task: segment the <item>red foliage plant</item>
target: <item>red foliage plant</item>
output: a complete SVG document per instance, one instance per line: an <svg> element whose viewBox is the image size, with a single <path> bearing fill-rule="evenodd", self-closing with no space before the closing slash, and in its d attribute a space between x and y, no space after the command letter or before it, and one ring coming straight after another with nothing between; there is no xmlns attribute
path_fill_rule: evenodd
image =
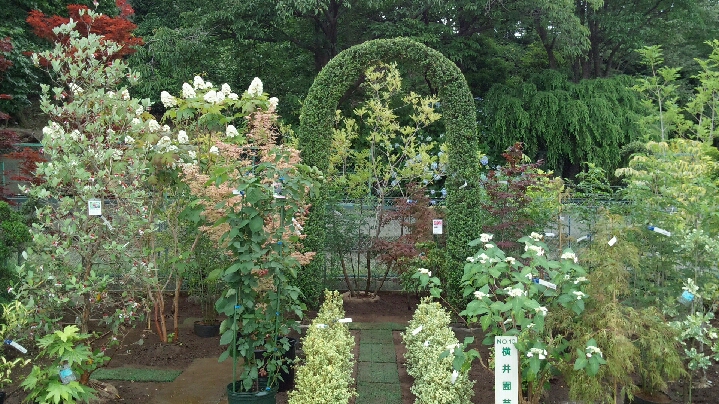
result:
<svg viewBox="0 0 719 404"><path fill-rule="evenodd" d="M115 0L120 12L119 16L113 17L102 15L94 19L85 12L89 7L82 5L72 4L67 6L69 17L53 16L47 16L39 10L30 11L27 21L33 28L34 33L39 37L53 42L68 43L69 37L56 35L52 29L72 20L78 23L76 28L84 37L91 33L103 36L105 40L112 41L122 46L121 50L114 54L111 59L118 59L135 52L133 47L144 45L142 38L134 36L132 32L137 26L128 19L135 12L126 0Z"/></svg>

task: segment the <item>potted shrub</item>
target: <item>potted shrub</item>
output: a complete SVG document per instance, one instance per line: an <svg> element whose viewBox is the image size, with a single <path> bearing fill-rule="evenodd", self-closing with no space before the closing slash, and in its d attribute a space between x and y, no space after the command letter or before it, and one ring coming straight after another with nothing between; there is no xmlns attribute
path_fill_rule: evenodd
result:
<svg viewBox="0 0 719 404"><path fill-rule="evenodd" d="M5 341L6 345L12 345L14 348L23 353L27 352L24 348L11 340L13 334L18 332L20 328L24 326L27 316L21 303L16 300L11 303L6 304L2 304L2 318L0 322L0 341ZM6 397L4 389L7 384L12 383L11 375L13 368L25 366L31 361L20 357L14 359L6 358L6 354L0 357L0 404L3 404Z"/></svg>
<svg viewBox="0 0 719 404"><path fill-rule="evenodd" d="M209 274L215 269L228 266L228 256L218 253L218 249L207 235L202 234L198 240L194 253L194 266L188 274L188 283L190 298L201 306L202 319L194 322L194 332L197 336L205 338L213 337L219 335L220 322L216 311L214 305L222 290L222 282L218 279L210 279Z"/></svg>

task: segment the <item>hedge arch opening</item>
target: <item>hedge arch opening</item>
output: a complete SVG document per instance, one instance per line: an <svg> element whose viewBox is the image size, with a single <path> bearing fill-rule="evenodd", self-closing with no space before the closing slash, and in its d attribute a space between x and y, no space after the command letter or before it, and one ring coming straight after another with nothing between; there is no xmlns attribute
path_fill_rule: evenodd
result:
<svg viewBox="0 0 719 404"><path fill-rule="evenodd" d="M395 62L424 75L431 87L437 89L445 125L445 140L448 155L447 176L445 183L447 212L445 231L447 235L447 271L443 271L449 284L445 290L458 292L460 296L449 296L455 299L462 296L457 283L462 275L464 258L471 254L467 243L478 236L481 214L478 193L469 186L459 187L465 184L477 184L479 139L477 135L476 112L473 98L462 72L454 63L439 52L415 41L405 38L372 40L352 47L337 54L319 73L309 91L301 110L299 136L299 146L304 163L326 172L336 109L341 98L364 73L368 67L378 62ZM305 230L308 235L304 242L306 248L311 251L320 251L324 248L325 230L326 195L322 193L314 199ZM311 282L324 278L324 254L318 254L298 281L307 301L317 303L322 293Z"/></svg>

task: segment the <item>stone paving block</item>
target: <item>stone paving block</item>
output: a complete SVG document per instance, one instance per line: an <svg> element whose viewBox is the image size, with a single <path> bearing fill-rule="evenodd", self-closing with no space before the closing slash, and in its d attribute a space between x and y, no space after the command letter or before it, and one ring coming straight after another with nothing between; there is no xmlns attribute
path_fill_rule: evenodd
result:
<svg viewBox="0 0 719 404"><path fill-rule="evenodd" d="M393 335L391 330L362 330L360 333L360 344L367 343L393 343Z"/></svg>
<svg viewBox="0 0 719 404"><path fill-rule="evenodd" d="M381 344L373 343L360 343L359 362L377 362L396 363L396 354L394 344L390 343Z"/></svg>
<svg viewBox="0 0 719 404"><path fill-rule="evenodd" d="M399 383L360 383L357 387L358 396L356 400L356 404L401 404L402 402L401 391Z"/></svg>
<svg viewBox="0 0 719 404"><path fill-rule="evenodd" d="M399 377L396 363L358 362L358 371L357 380L358 384L370 382L385 383L394 383L399 384Z"/></svg>

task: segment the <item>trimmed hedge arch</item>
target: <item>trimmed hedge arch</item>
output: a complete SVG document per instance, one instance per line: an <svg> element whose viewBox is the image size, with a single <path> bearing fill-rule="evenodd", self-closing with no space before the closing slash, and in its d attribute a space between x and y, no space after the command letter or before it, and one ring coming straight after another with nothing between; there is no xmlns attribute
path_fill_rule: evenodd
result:
<svg viewBox="0 0 719 404"><path fill-rule="evenodd" d="M441 100L449 162L447 167L448 177L446 181L448 214L446 227L447 239L448 266L451 270L447 291L456 291L459 295L449 297L460 298L462 293L455 287L462 275L464 258L472 254L466 243L478 236L477 231L481 217L478 193L472 191L470 186L459 188L466 180L468 184L477 184L479 140L477 134L475 104L464 76L458 67L439 52L407 38L372 40L352 47L335 56L319 73L309 91L301 110L299 136L299 145L303 162L324 171L328 168L328 161L332 129L336 110L340 99L369 66L380 61L403 63L424 74L429 83L436 89ZM313 201L313 207L307 222L305 245L310 251L321 251L324 245L325 233L325 194ZM319 253L298 280L308 302L318 302L321 291L311 284L313 280L322 279L323 269L323 256Z"/></svg>

